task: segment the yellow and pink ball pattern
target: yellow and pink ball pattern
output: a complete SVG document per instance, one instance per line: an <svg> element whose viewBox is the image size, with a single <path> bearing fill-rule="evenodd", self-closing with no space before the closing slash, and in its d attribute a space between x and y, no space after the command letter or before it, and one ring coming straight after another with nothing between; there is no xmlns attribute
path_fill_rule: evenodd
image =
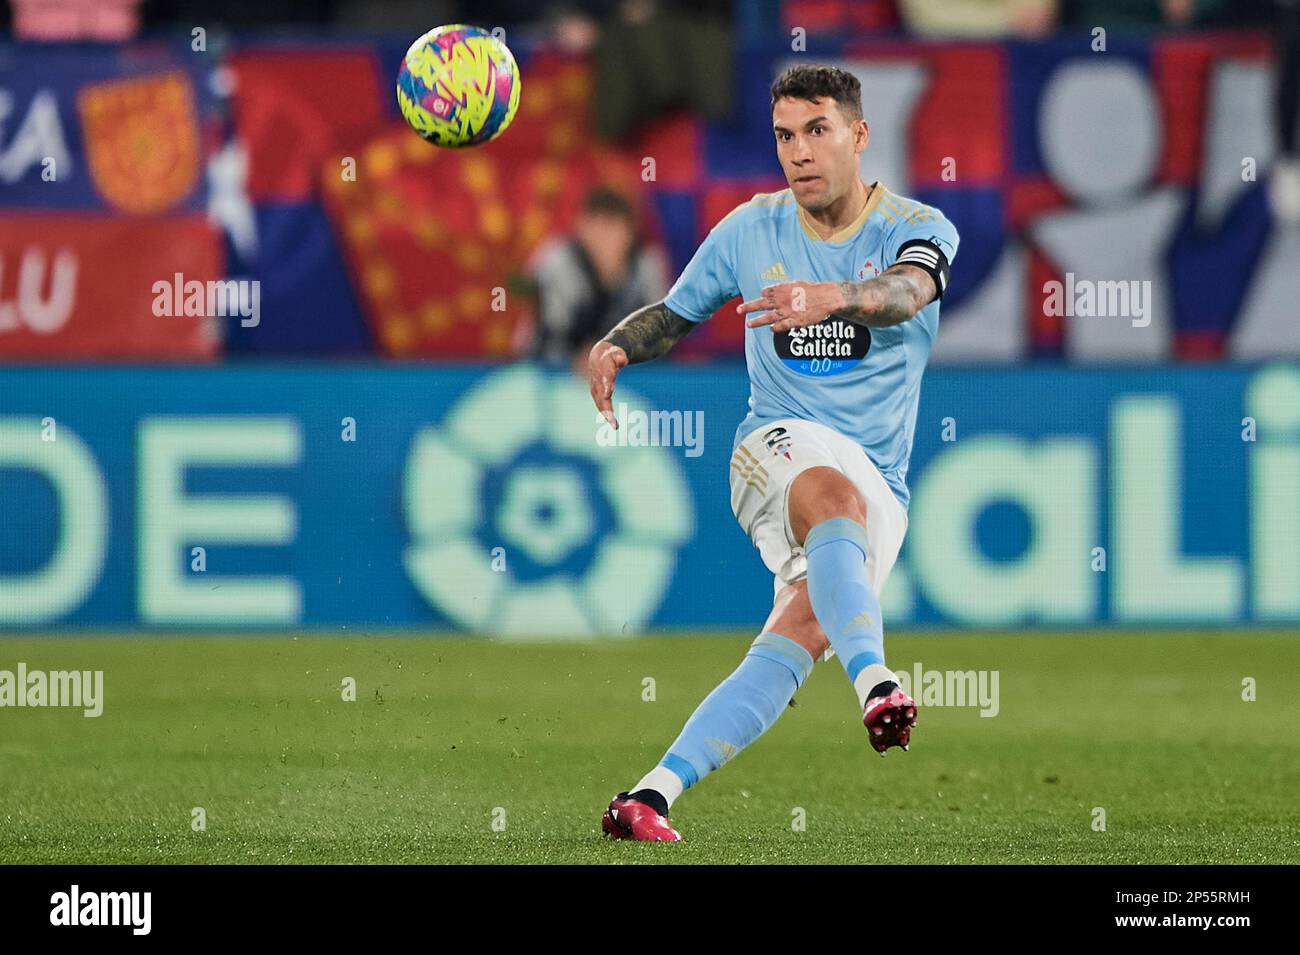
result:
<svg viewBox="0 0 1300 955"><path fill-rule="evenodd" d="M399 106L406 121L419 135L438 146L458 148L486 143L503 133L516 115L520 98L519 71L513 56L505 43L482 28L458 24L439 27L418 38L407 51L399 72L396 89Z"/></svg>

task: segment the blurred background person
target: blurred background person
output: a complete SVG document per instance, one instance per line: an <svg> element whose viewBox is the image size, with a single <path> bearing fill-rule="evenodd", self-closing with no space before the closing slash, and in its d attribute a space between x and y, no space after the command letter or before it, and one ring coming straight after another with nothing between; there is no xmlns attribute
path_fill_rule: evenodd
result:
<svg viewBox="0 0 1300 955"><path fill-rule="evenodd" d="M537 303L537 318L526 354L530 357L552 361L582 360L592 345L630 312L661 299L667 292L667 265L661 253L642 239L633 207L623 195L611 187L603 186L592 189L584 199L582 211L571 235L542 247L537 253L532 273Z"/></svg>
<svg viewBox="0 0 1300 955"><path fill-rule="evenodd" d="M110 42L128 40L139 31L142 0L12 0L13 31L17 39L37 41L87 41ZM4 5L0 3L0 30L7 26Z"/></svg>
<svg viewBox="0 0 1300 955"><path fill-rule="evenodd" d="M1227 0L1065 0L1063 20L1066 24L1080 29L1096 27L1143 30L1184 29L1215 25L1230 12L1231 3Z"/></svg>
<svg viewBox="0 0 1300 955"><path fill-rule="evenodd" d="M1273 211L1278 219L1289 224L1300 223L1300 0L1270 0L1268 14L1274 20L1271 24L1276 44L1274 117L1277 131L1279 154L1272 173L1270 196Z"/></svg>
<svg viewBox="0 0 1300 955"><path fill-rule="evenodd" d="M908 31L920 37L980 37L987 38L1007 36L1039 37L1047 35L1054 29L1058 16L1059 0L900 0L899 5L902 21Z"/></svg>
<svg viewBox="0 0 1300 955"><path fill-rule="evenodd" d="M735 39L727 3L718 0L693 0L686 2L663 0L621 0L615 17L604 25L595 48L595 82L601 94L595 101L594 123L598 136L616 141L633 134L640 125L682 107L709 120L731 119L735 105L734 73Z"/></svg>

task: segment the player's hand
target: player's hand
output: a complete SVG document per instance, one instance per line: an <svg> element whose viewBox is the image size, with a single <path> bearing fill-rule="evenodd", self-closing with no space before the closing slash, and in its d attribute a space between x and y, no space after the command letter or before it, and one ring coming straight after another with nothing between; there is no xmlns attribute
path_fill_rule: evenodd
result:
<svg viewBox="0 0 1300 955"><path fill-rule="evenodd" d="M798 327L804 327L822 322L832 313L845 308L847 304L837 283L812 283L799 281L770 286L764 289L760 298L744 302L736 308L739 314L762 313L746 320L748 328L771 326L774 333Z"/></svg>
<svg viewBox="0 0 1300 955"><path fill-rule="evenodd" d="M590 391L594 402L598 410L608 423L617 431L619 425L612 408L612 399L614 383L619 371L629 363L627 354L622 347L603 340L594 345L588 357L588 374Z"/></svg>

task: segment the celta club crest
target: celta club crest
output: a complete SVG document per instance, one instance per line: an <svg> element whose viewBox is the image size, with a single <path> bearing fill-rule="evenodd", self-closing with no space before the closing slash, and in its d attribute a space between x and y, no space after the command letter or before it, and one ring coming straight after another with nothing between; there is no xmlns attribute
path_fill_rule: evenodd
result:
<svg viewBox="0 0 1300 955"><path fill-rule="evenodd" d="M787 429L781 426L777 426L764 433L763 438L770 452L774 455L782 455L788 460L792 460L789 451L792 444L792 440Z"/></svg>
<svg viewBox="0 0 1300 955"><path fill-rule="evenodd" d="M857 274L858 280L863 280L880 276L880 271L869 258L864 263L863 267Z"/></svg>

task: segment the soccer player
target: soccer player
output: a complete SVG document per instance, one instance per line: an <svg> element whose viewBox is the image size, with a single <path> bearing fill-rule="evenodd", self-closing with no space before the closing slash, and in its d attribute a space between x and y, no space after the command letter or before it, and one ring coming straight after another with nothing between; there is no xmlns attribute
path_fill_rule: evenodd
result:
<svg viewBox="0 0 1300 955"><path fill-rule="evenodd" d="M714 226L664 300L633 312L592 348L588 381L595 405L614 428L612 389L622 367L660 357L729 299L741 295L750 390L749 411L737 430L729 471L732 511L775 577L773 611L738 668L702 701L664 756L635 786L615 797L601 820L604 833L617 838L675 841L681 838L668 821L669 808L684 790L724 764L774 724L820 657L838 656L857 695L870 743L883 757L891 745L907 749L917 707L885 664L879 593L892 569L907 526L907 473L922 374L937 330L939 309L959 240L956 230L938 210L862 181L858 161L870 138L856 77L830 66L797 66L778 77L771 90L776 151L790 188L753 197Z"/></svg>

